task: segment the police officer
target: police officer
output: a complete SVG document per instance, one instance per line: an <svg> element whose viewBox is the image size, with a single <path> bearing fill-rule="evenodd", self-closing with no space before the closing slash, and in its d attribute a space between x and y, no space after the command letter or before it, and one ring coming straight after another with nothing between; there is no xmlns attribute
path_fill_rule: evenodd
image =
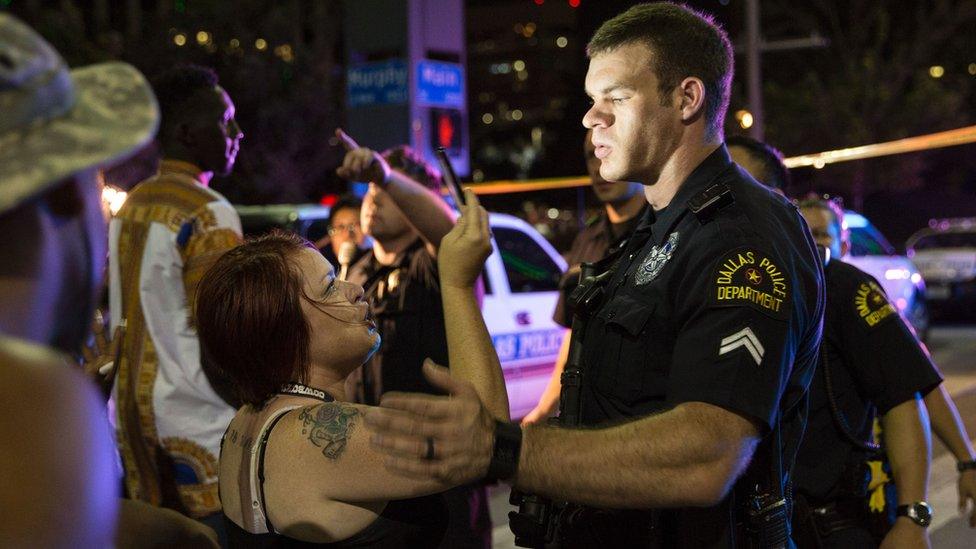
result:
<svg viewBox="0 0 976 549"><path fill-rule="evenodd" d="M600 161L594 154L595 148L591 139L592 132L588 130L584 143L584 151L587 170L595 194L604 207L602 212L588 221L585 228L575 238L565 261L571 266L560 281L560 293L553 315L554 322L566 328L571 328L573 315L567 299L575 287L580 275L579 264L599 261L625 244L627 238L633 231L647 206L641 184L632 182L608 182L599 175ZM556 410L560 393L560 378L568 358L571 333L566 332L549 382L536 407L522 419L523 423L533 423L546 417Z"/></svg>
<svg viewBox="0 0 976 549"><path fill-rule="evenodd" d="M430 380L453 394L451 398L416 395L386 395L383 410L366 418L379 432L372 442L390 455L387 465L406 474L461 480L485 477L510 479L519 490L586 505L562 542L567 545L698 547L740 547L753 532L768 546L786 545L785 527L775 539L757 526L784 513L783 486L804 421L804 401L820 341L824 300L821 261L796 208L760 185L733 164L721 140L732 72L732 50L726 35L706 16L672 3L640 4L599 27L588 47L590 62L585 87L594 104L584 116L605 180L642 182L650 207L609 275L604 298L594 311L583 337L582 418L587 430L532 425L522 428L495 421L478 402L469 386L452 381L443 371L427 368Z"/></svg>
<svg viewBox="0 0 976 549"><path fill-rule="evenodd" d="M928 543L926 528L931 520L931 510L925 502L931 452L929 430L920 396L929 392L943 380L872 276L839 259L850 245L842 225L843 213L836 204L817 198L801 201L799 205L818 243L830 249L833 258L826 267L827 299L823 345L819 370L811 385L810 422L797 458L793 485L798 496L794 523L799 547L872 547L883 541L888 546L923 547ZM882 455L872 447L872 431L875 415L879 416L884 434L884 452L889 460L897 491L899 517L885 537L885 498L882 491L869 497L868 490L880 484L887 472L881 469ZM872 522L881 523L873 533Z"/></svg>
<svg viewBox="0 0 976 549"><path fill-rule="evenodd" d="M821 546L834 546L845 543L869 547L888 535L890 540L920 544L919 535L924 536L926 505L919 503L908 517L895 521L896 528L887 534L899 506L888 505L898 499L903 514L925 495L918 493L918 485L930 464L921 435L928 436L928 426L920 416L916 391L923 395L932 429L957 458L959 502L960 510L976 498L976 456L959 414L926 350L896 314L871 275L838 260L850 251L849 231L842 225L843 212L838 204L814 196L800 202L801 210L819 244L831 251L833 258L826 267L827 305L821 367L811 386L811 418L800 452L793 485L800 496L797 539L801 546L818 546L814 539L822 532ZM774 190L785 188L790 179L778 150L755 140L727 141L733 159ZM884 425L884 452L874 446L872 425L879 414ZM858 301L878 312L869 330L865 330L864 309L854 310ZM892 487L884 454L897 468ZM970 516L970 527L976 527L976 509ZM873 289L868 300L862 285ZM908 527L913 516L920 528Z"/></svg>

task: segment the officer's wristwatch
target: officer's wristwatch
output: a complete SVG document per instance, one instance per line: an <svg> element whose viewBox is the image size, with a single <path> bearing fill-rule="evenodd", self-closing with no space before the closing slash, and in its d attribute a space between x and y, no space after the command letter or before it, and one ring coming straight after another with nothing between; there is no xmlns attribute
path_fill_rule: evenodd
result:
<svg viewBox="0 0 976 549"><path fill-rule="evenodd" d="M921 501L905 505L901 505L896 508L896 512L897 516L905 516L923 528L930 526L932 519L932 513L931 508L925 501Z"/></svg>
<svg viewBox="0 0 976 549"><path fill-rule="evenodd" d="M522 431L519 423L512 423L495 420L495 431L492 455L485 480L489 482L496 482L500 480L509 480L515 476L520 455L522 439Z"/></svg>

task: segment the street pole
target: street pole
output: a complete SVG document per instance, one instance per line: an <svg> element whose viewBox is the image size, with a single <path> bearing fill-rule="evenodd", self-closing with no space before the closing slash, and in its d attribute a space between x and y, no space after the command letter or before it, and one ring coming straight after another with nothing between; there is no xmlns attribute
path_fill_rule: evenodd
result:
<svg viewBox="0 0 976 549"><path fill-rule="evenodd" d="M764 141L764 125L763 102L761 68L761 58L762 38L760 32L760 11L759 0L746 0L746 29L747 35L746 48L747 80L747 90L749 109L752 115L753 122L749 130L751 137L760 141Z"/></svg>

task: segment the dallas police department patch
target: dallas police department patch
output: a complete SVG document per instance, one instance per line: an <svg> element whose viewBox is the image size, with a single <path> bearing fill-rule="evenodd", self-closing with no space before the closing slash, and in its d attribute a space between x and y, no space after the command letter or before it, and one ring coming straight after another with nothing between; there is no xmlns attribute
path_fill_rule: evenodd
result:
<svg viewBox="0 0 976 549"><path fill-rule="evenodd" d="M644 285L654 280L672 256L679 239L679 232L673 232L669 236L666 242L661 246L654 246L644 258L639 266L635 275L635 280L637 285Z"/></svg>
<svg viewBox="0 0 976 549"><path fill-rule="evenodd" d="M894 307L889 303L880 287L874 281L869 281L860 283L854 296L854 305L857 315L869 328L873 328L883 320L887 318L896 312Z"/></svg>
<svg viewBox="0 0 976 549"><path fill-rule="evenodd" d="M713 277L712 303L718 306L748 306L772 317L783 320L788 319L790 299L790 280L774 259L760 250L746 246L727 253L717 263Z"/></svg>

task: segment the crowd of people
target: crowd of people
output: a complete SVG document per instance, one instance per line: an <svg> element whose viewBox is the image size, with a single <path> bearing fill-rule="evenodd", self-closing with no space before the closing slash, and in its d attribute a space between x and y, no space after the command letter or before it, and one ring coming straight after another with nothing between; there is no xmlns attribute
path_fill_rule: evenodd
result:
<svg viewBox="0 0 976 549"><path fill-rule="evenodd" d="M603 210L574 241L553 319L567 330L553 377L535 410L513 424L502 370L480 312L481 273L492 246L487 214L469 189L458 214L441 198L439 175L406 146L377 153L337 128L335 137L346 152L338 176L370 184L362 201L349 197L332 207L328 238L314 244L280 231L245 241L235 209L208 183L232 170L244 136L231 99L212 70L182 64L149 81L129 64L109 63L69 70L58 53L23 22L0 12L0 229L5 243L0 252L0 397L8 405L0 419L3 434L0 545L42 547L491 547L487 485L504 480L514 487L512 525L519 543L558 547L927 547L930 431L944 441L958 461L960 508L972 503L970 525L976 528L976 453L936 365L871 276L842 261L850 246L842 213L834 202L815 195L791 202L789 174L777 149L754 140L723 137L734 63L729 39L710 17L674 3L638 4L599 27L587 47L589 66L584 87L593 104L583 117L587 168ZM99 173L154 139L160 153L158 173L136 186L108 226L101 214ZM109 310L95 310L107 272Z"/></svg>

